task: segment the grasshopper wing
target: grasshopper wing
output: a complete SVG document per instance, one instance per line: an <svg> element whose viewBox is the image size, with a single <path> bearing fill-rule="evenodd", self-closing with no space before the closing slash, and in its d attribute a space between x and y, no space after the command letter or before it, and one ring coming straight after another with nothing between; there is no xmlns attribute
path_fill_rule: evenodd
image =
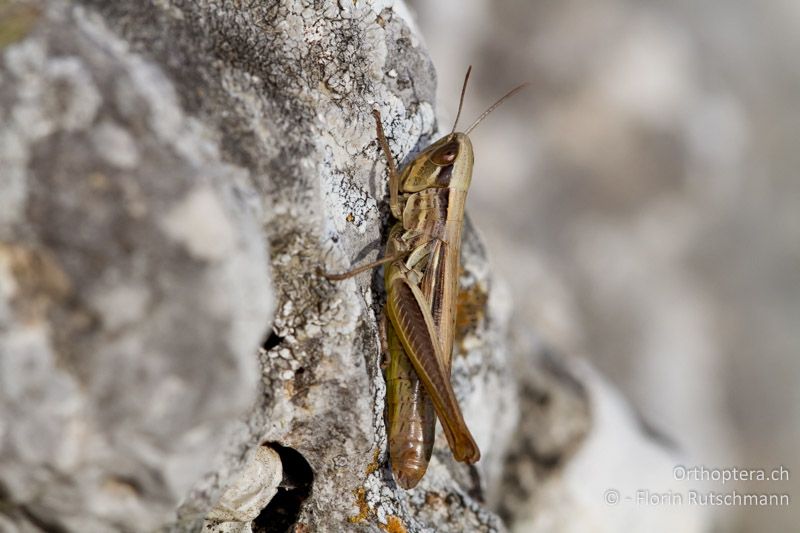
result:
<svg viewBox="0 0 800 533"><path fill-rule="evenodd" d="M387 309L390 320L411 362L433 403L456 461L475 463L480 459L480 452L465 423L450 382L450 377L436 332L433 319L420 289L409 281L401 268L396 268L389 278Z"/></svg>

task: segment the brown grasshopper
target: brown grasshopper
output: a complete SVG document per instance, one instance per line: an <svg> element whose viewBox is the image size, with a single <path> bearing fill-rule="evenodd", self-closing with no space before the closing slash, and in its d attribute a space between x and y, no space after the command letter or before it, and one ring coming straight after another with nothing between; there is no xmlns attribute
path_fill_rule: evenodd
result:
<svg viewBox="0 0 800 533"><path fill-rule="evenodd" d="M385 286L387 293L383 327L389 358L386 374L387 388L387 420L389 428L389 451L393 474L398 484L405 489L413 488L425 474L433 448L436 415L442 424L447 441L456 460L472 464L480 460L480 451L465 423L450 381L451 363L455 327L462 226L467 192L471 181L474 158L469 133L500 104L526 85L521 85L512 90L490 107L463 133L455 131L462 107L471 66L466 73L453 130L425 149L399 172L383 131L380 113L374 109L378 140L387 160L389 174L390 210L396 221L390 232L384 258L342 274L324 274L330 280L343 280L385 263Z"/></svg>

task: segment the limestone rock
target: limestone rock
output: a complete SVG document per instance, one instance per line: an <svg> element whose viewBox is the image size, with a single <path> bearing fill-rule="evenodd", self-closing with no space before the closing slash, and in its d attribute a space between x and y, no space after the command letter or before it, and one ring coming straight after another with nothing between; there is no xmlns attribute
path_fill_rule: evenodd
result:
<svg viewBox="0 0 800 533"><path fill-rule="evenodd" d="M579 377L567 379L545 360L509 344L510 298L491 273L481 241L469 222L465 231L453 383L484 457L476 467L454 463L441 434L428 472L418 488L407 492L396 487L387 468L384 383L377 323L384 296L379 272L334 284L317 274L320 267L337 272L377 257L389 221L384 161L376 142L371 110L380 109L392 151L402 162L437 135L434 68L403 3L398 0L235 2L160 0L136 2L30 0L0 5L0 226L0 527L13 531L442 531L505 531L504 523L489 507L504 511L512 524L527 493L508 493L530 455L569 461L589 431L591 396L584 394ZM536 407L538 389L548 390L553 402Z"/></svg>
<svg viewBox="0 0 800 533"><path fill-rule="evenodd" d="M25 23L26 29L0 48L0 362L0 484L4 506L19 529L90 531L151 530L166 521L201 473L215 469L215 459L239 416L253 404L259 382L256 350L268 327L274 302L260 204L246 168L225 161L208 128L187 113L166 73L115 37L95 14L70 4L21 3L10 17L0 17L0 27Z"/></svg>

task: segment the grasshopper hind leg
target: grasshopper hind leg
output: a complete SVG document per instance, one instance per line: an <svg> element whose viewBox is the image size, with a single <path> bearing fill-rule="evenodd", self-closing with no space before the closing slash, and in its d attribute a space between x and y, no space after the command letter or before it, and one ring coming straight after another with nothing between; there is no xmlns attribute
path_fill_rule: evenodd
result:
<svg viewBox="0 0 800 533"><path fill-rule="evenodd" d="M425 306L424 297L418 288L410 282L402 270L402 264L396 268L391 268L387 276L388 297L387 308L392 325L416 373L430 397L455 459L460 462L475 463L480 459L480 452L465 422L450 381L450 371L441 352L441 346L437 337L430 312Z"/></svg>

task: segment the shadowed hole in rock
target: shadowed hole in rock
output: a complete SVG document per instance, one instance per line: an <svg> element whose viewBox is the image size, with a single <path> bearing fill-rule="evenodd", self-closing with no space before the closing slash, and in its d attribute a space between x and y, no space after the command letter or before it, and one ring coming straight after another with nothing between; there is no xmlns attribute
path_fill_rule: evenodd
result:
<svg viewBox="0 0 800 533"><path fill-rule="evenodd" d="M278 346L278 345L285 339L273 331L270 334L262 344L264 350L268 351Z"/></svg>
<svg viewBox="0 0 800 533"><path fill-rule="evenodd" d="M551 399L550 395L546 393L538 393L534 398L535 403L542 408L546 408L550 405Z"/></svg>
<svg viewBox="0 0 800 533"><path fill-rule="evenodd" d="M276 494L253 522L252 527L254 533L282 533L291 531L299 516L302 505L311 493L314 475L310 465L300 453L292 448L286 447L276 443L265 443L279 454L283 469L283 478Z"/></svg>
<svg viewBox="0 0 800 533"><path fill-rule="evenodd" d="M469 471L471 486L467 491L468 495L478 502L481 503L485 503L485 498L483 488L481 484L480 473L478 469L475 465L469 465Z"/></svg>

